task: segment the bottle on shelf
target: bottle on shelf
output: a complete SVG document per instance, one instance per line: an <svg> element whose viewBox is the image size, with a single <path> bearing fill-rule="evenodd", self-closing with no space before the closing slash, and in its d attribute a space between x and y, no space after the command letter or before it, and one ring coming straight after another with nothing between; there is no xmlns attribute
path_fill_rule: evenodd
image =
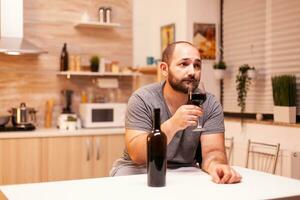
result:
<svg viewBox="0 0 300 200"><path fill-rule="evenodd" d="M68 71L68 66L69 62L68 57L67 45L68 44L64 43L61 54L60 61L60 70L63 71Z"/></svg>
<svg viewBox="0 0 300 200"><path fill-rule="evenodd" d="M98 10L99 16L99 22L101 23L105 23L106 19L105 21L105 8L104 7L100 7Z"/></svg>
<svg viewBox="0 0 300 200"><path fill-rule="evenodd" d="M153 124L153 129L151 133L147 136L147 178L148 186L155 187L164 187L166 184L166 174L167 160L166 156L167 150L167 138L165 134L161 131L160 126L160 109L155 107L154 111Z"/></svg>
<svg viewBox="0 0 300 200"><path fill-rule="evenodd" d="M109 7L105 9L105 22L107 23L111 23L111 19L112 9Z"/></svg>

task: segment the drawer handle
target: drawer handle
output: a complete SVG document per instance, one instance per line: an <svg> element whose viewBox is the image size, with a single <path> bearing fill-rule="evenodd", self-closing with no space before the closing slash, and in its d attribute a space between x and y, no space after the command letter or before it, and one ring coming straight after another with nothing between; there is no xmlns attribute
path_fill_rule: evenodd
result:
<svg viewBox="0 0 300 200"><path fill-rule="evenodd" d="M97 151L96 156L96 160L99 160L100 158L100 143L99 139L97 140L96 141L96 153Z"/></svg>
<svg viewBox="0 0 300 200"><path fill-rule="evenodd" d="M91 153L90 140L87 139L86 141L87 153L86 160L89 161L90 161L90 153L91 155L90 151Z"/></svg>

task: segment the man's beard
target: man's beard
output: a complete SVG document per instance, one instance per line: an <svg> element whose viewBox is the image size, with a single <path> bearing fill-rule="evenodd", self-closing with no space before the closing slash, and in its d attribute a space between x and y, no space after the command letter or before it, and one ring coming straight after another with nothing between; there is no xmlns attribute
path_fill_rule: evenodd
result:
<svg viewBox="0 0 300 200"><path fill-rule="evenodd" d="M188 94L189 89L190 91L190 86L193 92L198 86L200 81L201 80L198 80L194 77L190 77L182 79L183 80L179 80L175 78L174 78L173 74L169 72L168 81L173 89L178 92L185 93L183 94Z"/></svg>

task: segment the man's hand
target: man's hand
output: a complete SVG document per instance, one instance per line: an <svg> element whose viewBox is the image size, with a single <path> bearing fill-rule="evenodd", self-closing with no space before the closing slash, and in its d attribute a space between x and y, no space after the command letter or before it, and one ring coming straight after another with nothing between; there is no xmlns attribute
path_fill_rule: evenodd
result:
<svg viewBox="0 0 300 200"><path fill-rule="evenodd" d="M175 132L181 130L182 130L190 126L196 126L198 122L198 117L203 115L203 111L200 107L192 105L183 105L179 107L175 113L170 119L172 125L175 130Z"/></svg>
<svg viewBox="0 0 300 200"><path fill-rule="evenodd" d="M208 173L211 175L212 179L215 183L226 184L236 183L240 182L242 178L241 175L228 165L227 164L211 163L209 167Z"/></svg>

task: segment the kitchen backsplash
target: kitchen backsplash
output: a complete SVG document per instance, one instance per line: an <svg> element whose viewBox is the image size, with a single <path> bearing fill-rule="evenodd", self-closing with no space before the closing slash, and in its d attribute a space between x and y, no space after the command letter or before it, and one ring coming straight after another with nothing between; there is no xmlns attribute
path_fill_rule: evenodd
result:
<svg viewBox="0 0 300 200"><path fill-rule="evenodd" d="M87 56L96 54L111 60L118 60L120 66L132 66L132 0L115 1L111 0L101 1L102 0L90 1L74 0L68 1L54 0L47 3L43 0L24 0L24 37L39 47L49 52L38 56L14 56L0 55L0 115L4 115L8 114L7 110L12 107L17 107L22 102L26 102L27 106L37 108L38 127L43 127L44 121L45 105L47 100L54 98L55 102L52 127L55 125L57 117L60 113L62 108L60 91L64 89L70 89L74 91L73 100L73 105L74 111L78 111L78 105L81 99L81 91L92 88L93 94L99 98L104 97L108 100L112 100L116 102L126 102L132 92L132 77L119 77L119 88L111 90L107 89L99 89L93 84L92 77L73 77L69 80L62 76L56 76L59 71L59 63L61 48L64 42L68 42L68 50L70 54L83 56ZM74 28L74 24L80 20L83 13L87 10L91 20L96 20L98 9L96 9L105 3L114 9L114 21L121 24L121 27L112 29L78 29Z"/></svg>

